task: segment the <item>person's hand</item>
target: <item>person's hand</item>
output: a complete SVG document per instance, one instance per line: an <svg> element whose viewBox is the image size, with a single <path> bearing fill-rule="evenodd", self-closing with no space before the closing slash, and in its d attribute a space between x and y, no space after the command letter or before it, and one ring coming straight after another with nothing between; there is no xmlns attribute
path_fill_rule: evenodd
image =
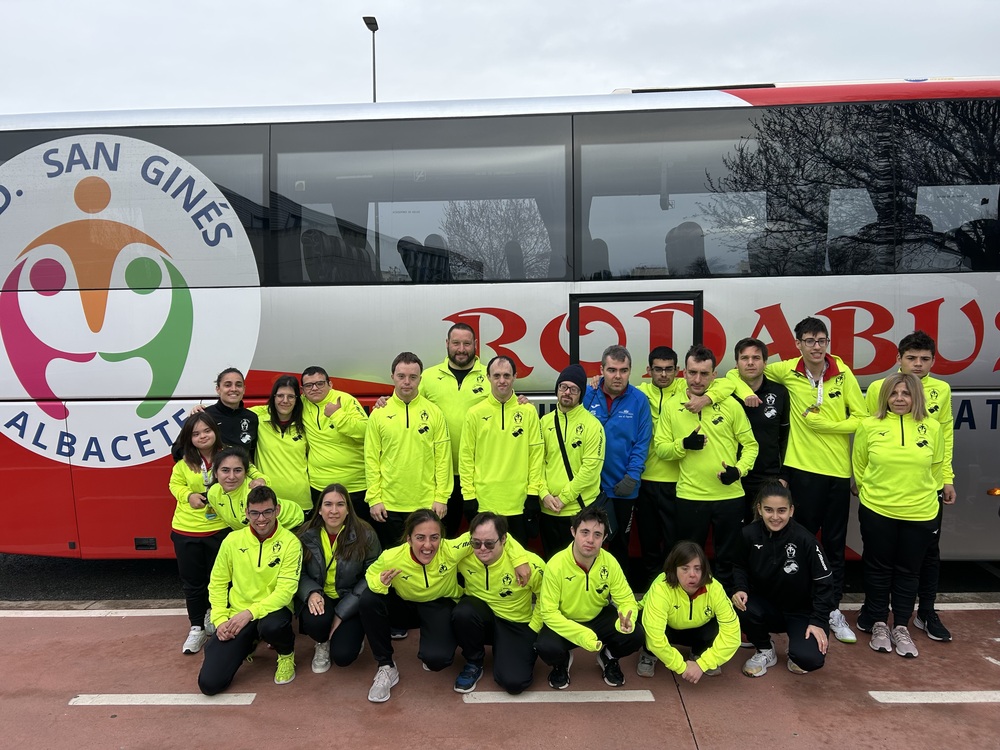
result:
<svg viewBox="0 0 1000 750"><path fill-rule="evenodd" d="M599 375L594 375L589 378L587 382L590 387L595 389L598 388L600 377Z"/></svg>
<svg viewBox="0 0 1000 750"><path fill-rule="evenodd" d="M401 571L400 569L386 569L381 572L379 576L380 580L385 586L389 586L391 582Z"/></svg>
<svg viewBox="0 0 1000 750"><path fill-rule="evenodd" d="M627 474L613 487L613 493L618 497L626 497L630 495L634 492L638 482Z"/></svg>
<svg viewBox="0 0 1000 750"><path fill-rule="evenodd" d="M243 610L226 621L217 627L216 634L220 641L232 640L243 628L253 620L253 614L248 610Z"/></svg>
<svg viewBox="0 0 1000 750"><path fill-rule="evenodd" d="M447 504L435 501L432 504L432 509L435 514L441 519L445 518L447 514L448 510Z"/></svg>
<svg viewBox="0 0 1000 750"><path fill-rule="evenodd" d="M528 397L522 394L518 394L517 401L518 405L526 405L530 403Z"/></svg>
<svg viewBox="0 0 1000 750"><path fill-rule="evenodd" d="M809 625L806 630L805 635L805 639L812 637L817 641L818 648L823 655L827 653L829 643L828 636L820 627L813 625Z"/></svg>
<svg viewBox="0 0 1000 750"><path fill-rule="evenodd" d="M188 497L188 502L191 508L196 509L204 508L206 504L206 497L200 493L191 493Z"/></svg>
<svg viewBox="0 0 1000 750"><path fill-rule="evenodd" d="M311 592L307 601L308 608L311 614L318 616L324 615L325 610L325 601L323 595L318 592Z"/></svg>
<svg viewBox="0 0 1000 750"><path fill-rule="evenodd" d="M850 489L851 495L855 496L855 497L859 496L859 491L858 487L854 478L851 479Z"/></svg>
<svg viewBox="0 0 1000 750"><path fill-rule="evenodd" d="M707 406L712 403L711 399L705 395L696 395L690 397L687 402L684 403L684 408L691 413L699 413Z"/></svg>
<svg viewBox="0 0 1000 750"><path fill-rule="evenodd" d="M724 462L722 462L723 470L717 474L717 476L723 485L731 485L740 479L741 473L737 467L728 465Z"/></svg>
<svg viewBox="0 0 1000 750"><path fill-rule="evenodd" d="M681 675L682 679L693 684L697 684L704 673L700 666L694 660L687 660L685 670Z"/></svg>
<svg viewBox="0 0 1000 750"><path fill-rule="evenodd" d="M753 408L759 406L762 402L760 398L755 394L751 394L744 399L743 403L748 407Z"/></svg>
<svg viewBox="0 0 1000 750"><path fill-rule="evenodd" d="M262 478L256 478L251 480L249 484L249 489L253 489L257 487L266 486L266 481Z"/></svg>
<svg viewBox="0 0 1000 750"><path fill-rule="evenodd" d="M336 413L341 407L341 399L339 396L336 401L327 403L324 409L324 415L329 417Z"/></svg>
<svg viewBox="0 0 1000 750"><path fill-rule="evenodd" d="M737 591L732 595L731 600L735 608L740 611L746 611L747 593L743 591Z"/></svg>
<svg viewBox="0 0 1000 750"><path fill-rule="evenodd" d="M624 634L628 634L632 632L634 628L634 625L632 621L632 616L633 612L630 610L623 614L620 611L618 614L620 626L620 631Z"/></svg>
<svg viewBox="0 0 1000 750"><path fill-rule="evenodd" d="M206 409L203 404L199 403L199 404L193 406L189 412L188 411L187 417L189 417L202 412Z"/></svg>
<svg viewBox="0 0 1000 750"><path fill-rule="evenodd" d="M942 491L942 500L944 504L951 505L955 503L957 499L957 494L953 484L944 484Z"/></svg>
<svg viewBox="0 0 1000 750"><path fill-rule="evenodd" d="M561 501L559 497L551 494L546 494L542 501L543 505L554 513L560 513L565 506L565 504Z"/></svg>
<svg viewBox="0 0 1000 750"><path fill-rule="evenodd" d="M383 395L378 398L375 402L371 408L376 409L384 408L388 401L388 397Z"/></svg>
<svg viewBox="0 0 1000 750"><path fill-rule="evenodd" d="M531 570L529 563L523 563L515 568L515 575L517 582L520 587L526 586L530 580Z"/></svg>
<svg viewBox="0 0 1000 750"><path fill-rule="evenodd" d="M701 425L698 425L687 437L683 438L682 443L683 449L693 451L702 450L707 442L707 438L700 433L701 429Z"/></svg>
<svg viewBox="0 0 1000 750"><path fill-rule="evenodd" d="M370 507L370 515L372 519L378 522L385 522L387 519L387 512L383 503L376 503Z"/></svg>

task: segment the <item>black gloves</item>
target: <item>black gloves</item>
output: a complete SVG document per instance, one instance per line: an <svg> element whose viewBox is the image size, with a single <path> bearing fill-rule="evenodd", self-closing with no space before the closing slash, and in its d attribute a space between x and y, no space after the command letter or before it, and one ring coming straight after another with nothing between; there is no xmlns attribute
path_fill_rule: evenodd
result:
<svg viewBox="0 0 1000 750"><path fill-rule="evenodd" d="M682 440L682 444L685 450L702 450L705 445L706 439L704 435L700 434L700 427L698 427L689 435Z"/></svg>
<svg viewBox="0 0 1000 750"><path fill-rule="evenodd" d="M632 494L635 490L637 486L637 481L629 476L627 475L617 483L612 489L616 497L626 497Z"/></svg>
<svg viewBox="0 0 1000 750"><path fill-rule="evenodd" d="M718 476L723 485L731 485L740 479L740 471L734 466L725 465L724 470Z"/></svg>

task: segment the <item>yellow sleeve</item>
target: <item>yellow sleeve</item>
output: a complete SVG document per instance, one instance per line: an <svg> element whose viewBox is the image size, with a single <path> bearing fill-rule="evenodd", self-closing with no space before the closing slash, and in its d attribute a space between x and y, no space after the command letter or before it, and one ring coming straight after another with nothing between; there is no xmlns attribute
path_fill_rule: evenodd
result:
<svg viewBox="0 0 1000 750"><path fill-rule="evenodd" d="M290 549L282 554L274 589L261 600L253 603L248 607L255 621L290 604L297 590L301 572L302 554L301 542L293 546L289 544ZM299 542L294 535L289 534L290 539Z"/></svg>
<svg viewBox="0 0 1000 750"><path fill-rule="evenodd" d="M685 660L676 648L671 645L665 634L669 609L669 603L666 596L667 585L658 580L650 588L642 602L642 623L645 636L646 648L660 660L669 669L678 674L683 674L686 668Z"/></svg>
<svg viewBox="0 0 1000 750"><path fill-rule="evenodd" d="M380 426L380 420L373 418L368 421L364 445L364 457L366 481L367 485L366 500L370 507L382 502L382 483L381 462L382 446Z"/></svg>
<svg viewBox="0 0 1000 750"><path fill-rule="evenodd" d="M434 446L435 480L435 501L446 505L452 493L454 482L452 451L451 439L446 420L442 411L438 408L436 420Z"/></svg>
<svg viewBox="0 0 1000 750"><path fill-rule="evenodd" d="M339 432L359 442L365 441L368 423L368 416L356 398L346 393L338 392L341 406L330 418Z"/></svg>
<svg viewBox="0 0 1000 750"><path fill-rule="evenodd" d="M741 641L739 619L720 582L714 579L708 588L710 604L718 624L718 633L710 647L703 652L696 662L704 672L721 666L732 658L739 649Z"/></svg>
<svg viewBox="0 0 1000 750"><path fill-rule="evenodd" d="M475 486L475 461L478 438L478 432L475 427L475 417L471 410L466 415L460 440L459 459L459 475L463 499L467 501L478 498Z"/></svg>

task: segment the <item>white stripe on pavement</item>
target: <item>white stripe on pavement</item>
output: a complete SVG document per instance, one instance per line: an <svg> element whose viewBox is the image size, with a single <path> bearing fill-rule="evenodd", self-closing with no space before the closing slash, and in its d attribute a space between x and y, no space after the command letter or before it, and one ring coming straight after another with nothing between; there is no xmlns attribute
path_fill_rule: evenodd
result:
<svg viewBox="0 0 1000 750"><path fill-rule="evenodd" d="M200 694L157 694L89 694L79 695L69 701L69 705L74 706L215 706L251 705L255 697L256 693L230 693L214 696L207 696Z"/></svg>
<svg viewBox="0 0 1000 750"><path fill-rule="evenodd" d="M530 692L513 695L497 691L468 693L463 696L463 701L468 704L521 703L612 703L635 702L655 702L654 698L650 690L615 690L613 691L550 691Z"/></svg>
<svg viewBox="0 0 1000 750"><path fill-rule="evenodd" d="M1000 703L1000 691L869 691L869 695L880 703L903 704L944 704L967 703Z"/></svg>
<svg viewBox="0 0 1000 750"><path fill-rule="evenodd" d="M938 602L935 605L935 609L939 611L975 611L1000 610L1000 602L964 602L946 603ZM840 608L843 611L857 611L861 609L862 603L841 603Z"/></svg>

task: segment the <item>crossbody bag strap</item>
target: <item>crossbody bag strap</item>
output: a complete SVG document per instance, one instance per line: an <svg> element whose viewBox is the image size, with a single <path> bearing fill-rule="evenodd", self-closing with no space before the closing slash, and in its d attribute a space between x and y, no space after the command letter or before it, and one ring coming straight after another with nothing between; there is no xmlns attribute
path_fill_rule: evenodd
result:
<svg viewBox="0 0 1000 750"><path fill-rule="evenodd" d="M560 413L557 411L554 419L556 432L559 445L564 464L569 480L572 482L574 478L566 450L564 440L560 426L559 419ZM582 498L579 494L576 499L582 511L586 507L582 500Z"/></svg>

